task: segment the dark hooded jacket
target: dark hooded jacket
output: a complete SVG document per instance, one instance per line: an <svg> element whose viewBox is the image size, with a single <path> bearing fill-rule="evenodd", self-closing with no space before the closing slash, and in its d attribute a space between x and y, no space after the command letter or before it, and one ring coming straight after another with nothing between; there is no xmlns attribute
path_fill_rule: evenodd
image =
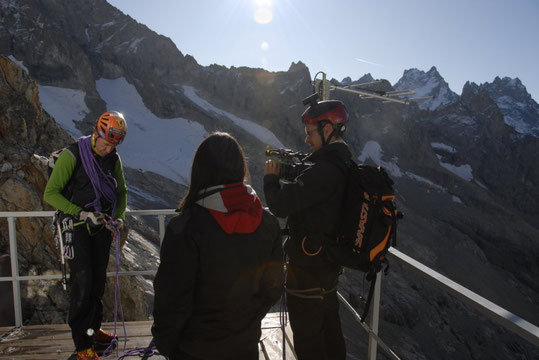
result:
<svg viewBox="0 0 539 360"><path fill-rule="evenodd" d="M288 284L288 288L306 288L317 286L328 289L335 286L341 266L328 261L324 249L324 245L335 240L337 227L341 216L346 185L346 165L350 160L351 154L347 145L343 142L335 142L325 146L308 156L305 160L313 165L305 169L292 183L280 184L278 176L272 174L264 176L264 192L269 209L278 217L287 217L291 236L285 245L285 251L289 257L290 264L308 268L319 279L314 279L315 283L294 284L293 278Z"/></svg>
<svg viewBox="0 0 539 360"><path fill-rule="evenodd" d="M171 220L167 227L161 250L161 262L154 281L155 294L153 334L158 351L174 359L178 352L186 353L196 358L207 359L233 358L235 354L257 346L261 333L261 320L280 296L283 286L282 248L279 225L275 217L262 208L259 198L251 187L241 183L221 186L206 190L206 195L193 206Z"/></svg>

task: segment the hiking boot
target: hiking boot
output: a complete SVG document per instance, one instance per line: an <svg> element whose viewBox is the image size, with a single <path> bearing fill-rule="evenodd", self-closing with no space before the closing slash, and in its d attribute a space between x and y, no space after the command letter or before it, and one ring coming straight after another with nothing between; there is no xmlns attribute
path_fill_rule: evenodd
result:
<svg viewBox="0 0 539 360"><path fill-rule="evenodd" d="M80 360L100 360L99 356L96 354L92 348L89 348L84 350L76 352L77 358L75 359Z"/></svg>
<svg viewBox="0 0 539 360"><path fill-rule="evenodd" d="M110 345L113 339L117 339L118 338L111 333L107 332L102 329L98 329L93 336L93 340L94 344L105 345Z"/></svg>

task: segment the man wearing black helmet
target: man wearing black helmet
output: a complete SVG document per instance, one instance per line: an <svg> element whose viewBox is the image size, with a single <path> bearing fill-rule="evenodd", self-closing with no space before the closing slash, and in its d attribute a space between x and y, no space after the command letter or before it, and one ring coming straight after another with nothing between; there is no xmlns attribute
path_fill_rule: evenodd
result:
<svg viewBox="0 0 539 360"><path fill-rule="evenodd" d="M273 160L267 160L264 173L264 190L267 203L271 211L278 217L287 217L291 235L283 247L288 256L287 303L294 338L294 346L299 360L314 359L345 359L346 353L339 317L339 306L336 290L341 267L327 260L324 248L325 244L334 240L341 213L346 182L345 173L346 163L350 161L351 154L347 145L342 138L348 116L343 103L335 100L312 103L302 116L306 136L305 141L314 151L304 159L313 164L307 168L292 182L279 183L280 164Z"/></svg>

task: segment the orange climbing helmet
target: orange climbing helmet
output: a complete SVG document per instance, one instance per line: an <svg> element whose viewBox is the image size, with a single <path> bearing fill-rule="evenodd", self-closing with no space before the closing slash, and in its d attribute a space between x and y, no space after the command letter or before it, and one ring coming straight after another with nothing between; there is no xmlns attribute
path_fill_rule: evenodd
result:
<svg viewBox="0 0 539 360"><path fill-rule="evenodd" d="M107 111L101 115L98 119L96 123L96 133L101 137L111 144L115 146L121 144L125 137L127 132L127 124L122 113L115 111Z"/></svg>

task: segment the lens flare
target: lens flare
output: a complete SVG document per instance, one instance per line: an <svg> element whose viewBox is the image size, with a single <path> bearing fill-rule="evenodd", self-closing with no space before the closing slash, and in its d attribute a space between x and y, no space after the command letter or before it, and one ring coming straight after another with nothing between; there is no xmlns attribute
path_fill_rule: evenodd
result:
<svg viewBox="0 0 539 360"><path fill-rule="evenodd" d="M265 51L269 49L269 43L267 41L263 41L260 46L261 49Z"/></svg>
<svg viewBox="0 0 539 360"><path fill-rule="evenodd" d="M272 11L270 9L266 8L260 8L255 11L254 16L254 21L257 23L262 24L266 24L272 21L273 17Z"/></svg>

